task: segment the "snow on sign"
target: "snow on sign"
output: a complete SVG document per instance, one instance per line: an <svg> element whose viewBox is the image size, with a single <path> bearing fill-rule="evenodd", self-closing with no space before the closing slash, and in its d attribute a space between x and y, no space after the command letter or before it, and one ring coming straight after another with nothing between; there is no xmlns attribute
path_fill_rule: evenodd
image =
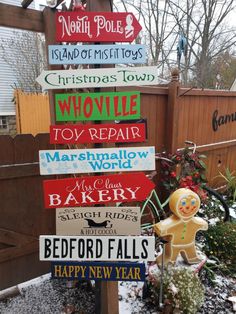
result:
<svg viewBox="0 0 236 314"><path fill-rule="evenodd" d="M138 123L134 124L133 123L129 124L115 124L83 125L85 124L77 125L73 124L59 125L50 125L50 144L68 144L91 143L117 143L125 142L123 143L132 142L144 142L146 138L146 132L145 123Z"/></svg>
<svg viewBox="0 0 236 314"><path fill-rule="evenodd" d="M155 186L154 183L147 178L144 173L137 172L139 173L131 173L96 176L90 176L75 178L70 178L54 180L47 180L43 181L44 199L45 208L55 208L70 207L85 206L99 204L104 204L108 202L122 202L141 201L145 200Z"/></svg>
<svg viewBox="0 0 236 314"><path fill-rule="evenodd" d="M136 45L52 45L48 46L49 64L123 64L121 63L130 64L142 64L146 62L146 45L134 44Z"/></svg>
<svg viewBox="0 0 236 314"><path fill-rule="evenodd" d="M135 39L142 28L133 13L121 12L123 13L105 12L56 12L56 41L59 42L131 42Z"/></svg>
<svg viewBox="0 0 236 314"><path fill-rule="evenodd" d="M114 263L108 262L51 262L51 270L52 278L57 279L66 279L89 280L117 281L145 281L145 272L146 268L144 263L124 262L118 262Z"/></svg>
<svg viewBox="0 0 236 314"><path fill-rule="evenodd" d="M120 171L124 172L128 171L151 170L155 170L155 147L151 146L143 147L132 147L91 149L80 149L58 150L43 150L39 151L40 175L60 174L64 174L104 172L113 172Z"/></svg>
<svg viewBox="0 0 236 314"><path fill-rule="evenodd" d="M41 235L40 238L40 261L90 261L94 260L99 261L106 261L110 260L115 261L154 261L155 257L154 255L155 251L155 236L115 236L109 237L85 236L63 236Z"/></svg>
<svg viewBox="0 0 236 314"><path fill-rule="evenodd" d="M55 95L55 101L56 121L82 121L105 120L117 120L140 119L140 92L107 92L105 93L88 93L58 94Z"/></svg>
<svg viewBox="0 0 236 314"><path fill-rule="evenodd" d="M92 207L80 208L75 207L73 208L66 208L56 209L56 235L76 235L91 236L130 235L140 235L140 207Z"/></svg>
<svg viewBox="0 0 236 314"><path fill-rule="evenodd" d="M39 76L37 77L36 81L42 86L43 90L48 89L81 88L107 87L130 86L155 85L162 82L158 75L158 68L155 66L146 66L142 67L136 67L116 68L98 69L56 70L43 70Z"/></svg>

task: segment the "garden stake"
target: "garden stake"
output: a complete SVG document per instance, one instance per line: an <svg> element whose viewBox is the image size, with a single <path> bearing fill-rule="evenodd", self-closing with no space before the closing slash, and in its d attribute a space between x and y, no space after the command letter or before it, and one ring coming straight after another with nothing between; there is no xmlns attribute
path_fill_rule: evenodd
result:
<svg viewBox="0 0 236 314"><path fill-rule="evenodd" d="M168 242L162 239L160 242L161 247L162 245L162 250L161 267L161 271L160 284L159 301L159 309L163 309L164 304L163 303L163 281L164 267L164 263L165 247L165 243Z"/></svg>

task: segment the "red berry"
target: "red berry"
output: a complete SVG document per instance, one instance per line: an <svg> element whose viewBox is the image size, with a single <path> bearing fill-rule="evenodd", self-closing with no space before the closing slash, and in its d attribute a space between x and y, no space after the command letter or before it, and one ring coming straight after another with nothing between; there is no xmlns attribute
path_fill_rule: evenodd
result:
<svg viewBox="0 0 236 314"><path fill-rule="evenodd" d="M173 171L170 173L171 177L175 178L176 176L176 172Z"/></svg>

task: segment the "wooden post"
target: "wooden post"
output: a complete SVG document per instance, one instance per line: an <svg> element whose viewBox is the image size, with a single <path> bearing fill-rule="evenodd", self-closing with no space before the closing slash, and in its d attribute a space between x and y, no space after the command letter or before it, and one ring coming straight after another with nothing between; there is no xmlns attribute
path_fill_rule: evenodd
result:
<svg viewBox="0 0 236 314"><path fill-rule="evenodd" d="M167 152L172 153L177 149L178 141L178 122L179 124L178 118L179 114L178 101L179 77L179 71L176 67L175 69L173 69L171 73L172 77L171 81L169 84L168 98L168 102L166 120L166 147Z"/></svg>
<svg viewBox="0 0 236 314"><path fill-rule="evenodd" d="M118 291L118 282L102 282L97 284L96 285L96 303L95 305L97 314L119 314ZM49 45L55 44L55 29L56 31L55 22L55 13L56 11L47 7L43 12L45 32L46 48L47 50ZM106 0L89 0L87 3L87 11L112 11L112 1ZM51 123L54 124L55 122L55 91L51 90L49 93L50 113L51 117ZM48 69L59 69L58 66L48 65ZM58 90L57 93L61 93Z"/></svg>
<svg viewBox="0 0 236 314"><path fill-rule="evenodd" d="M51 45L56 44L56 33L55 16L56 10L48 7L45 7L43 11L44 28L45 36L46 49L47 61L48 59L48 45ZM49 97L50 114L51 120L51 124L55 124L55 90L50 90L48 91ZM49 61L48 64L48 70L61 70L64 68L60 65L49 65ZM57 93L63 92L63 90L57 90Z"/></svg>
<svg viewBox="0 0 236 314"><path fill-rule="evenodd" d="M96 314L117 314L119 313L118 290L118 282L105 282L103 281L99 283L96 283ZM87 3L87 11L93 11L108 12L112 11L112 0L88 0Z"/></svg>

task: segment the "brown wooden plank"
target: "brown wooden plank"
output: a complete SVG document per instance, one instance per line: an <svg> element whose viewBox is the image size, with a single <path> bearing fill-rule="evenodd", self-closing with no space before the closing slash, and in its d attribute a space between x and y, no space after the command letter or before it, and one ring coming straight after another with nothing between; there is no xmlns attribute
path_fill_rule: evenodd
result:
<svg viewBox="0 0 236 314"><path fill-rule="evenodd" d="M39 249L39 241L35 241L33 242L27 243L22 246L9 248L3 249L0 250L0 263L14 259L18 257L27 255L38 251Z"/></svg>
<svg viewBox="0 0 236 314"><path fill-rule="evenodd" d="M168 87L164 87L162 86L158 87L154 86L153 87L149 86L149 87L136 86L134 87L116 87L116 91L128 91L132 90L139 91L143 94L165 95L168 95Z"/></svg>
<svg viewBox="0 0 236 314"><path fill-rule="evenodd" d="M0 26L1 26L20 29L38 32L44 32L43 15L41 11L34 10L30 9L26 9L19 7L0 3Z"/></svg>
<svg viewBox="0 0 236 314"><path fill-rule="evenodd" d="M4 243L5 244L16 246L19 246L23 244L24 243L35 241L35 237L19 233L14 232L14 231L1 228L0 229L0 242Z"/></svg>
<svg viewBox="0 0 236 314"><path fill-rule="evenodd" d="M0 301L6 300L7 299L12 298L20 294L20 290L19 290L18 286L14 286L12 287L11 287L8 289L1 291L0 292Z"/></svg>
<svg viewBox="0 0 236 314"><path fill-rule="evenodd" d="M23 256L4 262L0 264L0 290L8 288L18 284L31 279L50 272L50 262L39 262L39 255L38 251L36 252L29 255Z"/></svg>
<svg viewBox="0 0 236 314"><path fill-rule="evenodd" d="M28 163L38 161L38 153L36 149L37 143L36 145L35 139L31 134L27 134L25 135L17 135L14 139L15 160L15 164Z"/></svg>
<svg viewBox="0 0 236 314"><path fill-rule="evenodd" d="M0 153L0 165L13 164L14 162L14 140L11 136L5 135L0 135L0 148L1 146Z"/></svg>
<svg viewBox="0 0 236 314"><path fill-rule="evenodd" d="M212 96L229 97L236 97L236 92L234 91L221 90L211 89L213 90L207 89L195 89L189 88L191 89L185 88L181 88L179 91L179 96L186 96L184 95L192 96L196 96L194 95L201 96Z"/></svg>
<svg viewBox="0 0 236 314"><path fill-rule="evenodd" d="M40 134L37 134L35 137L36 149L38 153L39 150L48 149L55 149L55 145L51 145L49 142L49 134L47 133L42 134L44 133ZM38 161L38 156L37 159Z"/></svg>
<svg viewBox="0 0 236 314"><path fill-rule="evenodd" d="M39 165L37 161L35 164L30 164L12 165L0 166L0 179L11 179L27 177L39 175Z"/></svg>

